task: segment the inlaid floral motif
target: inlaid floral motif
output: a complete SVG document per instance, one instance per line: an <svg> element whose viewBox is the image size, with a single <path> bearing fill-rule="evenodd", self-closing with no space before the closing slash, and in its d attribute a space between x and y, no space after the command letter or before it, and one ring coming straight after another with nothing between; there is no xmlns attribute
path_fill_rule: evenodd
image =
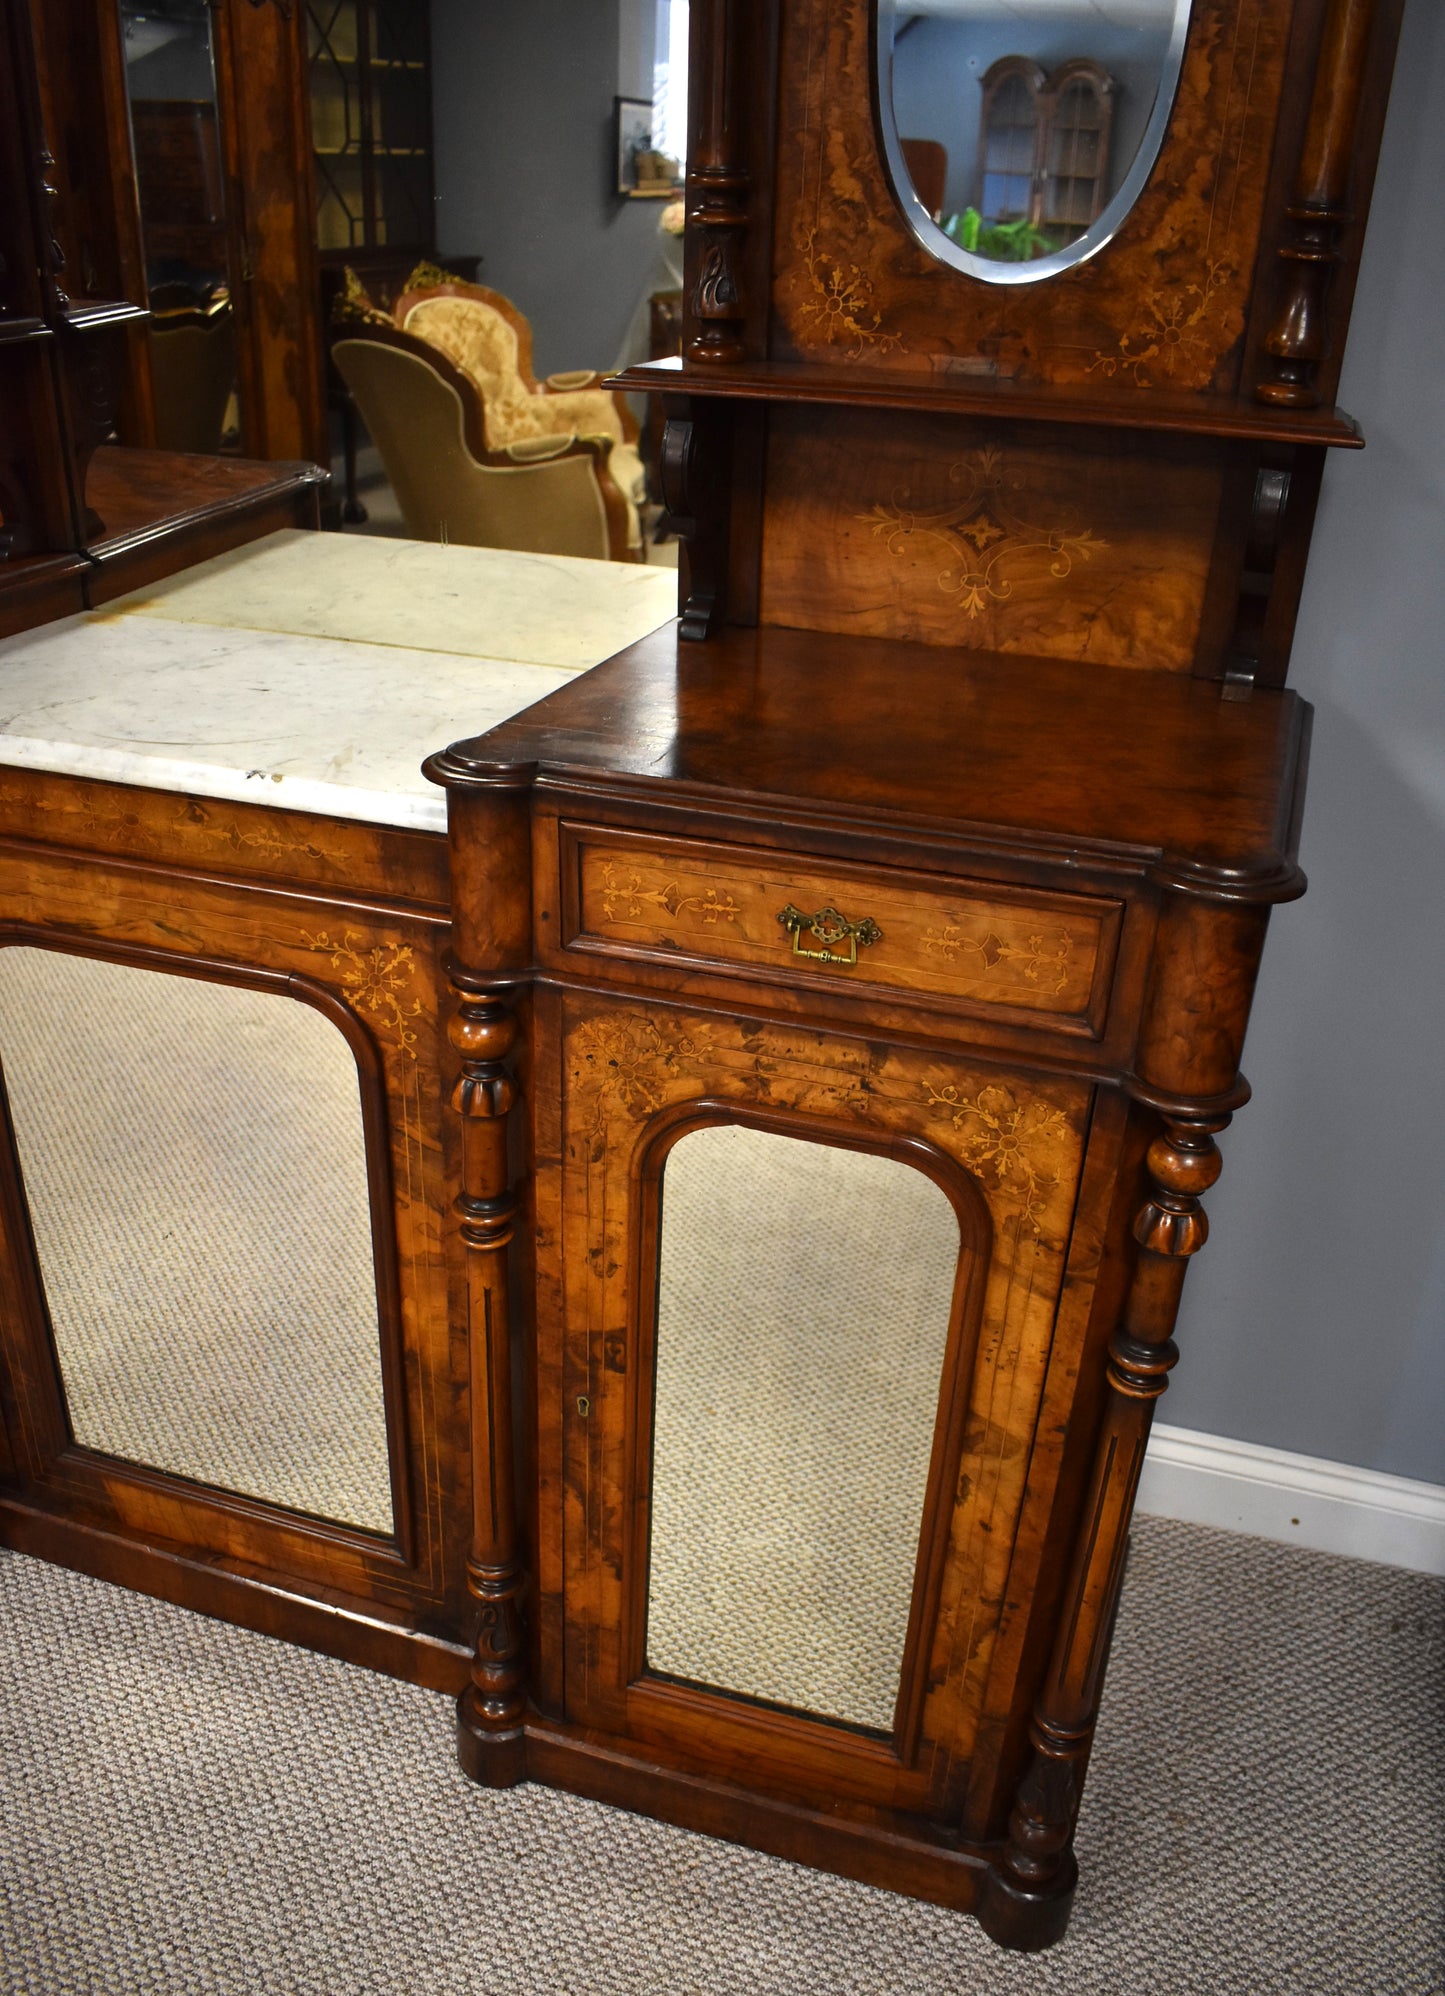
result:
<svg viewBox="0 0 1445 1996"><path fill-rule="evenodd" d="M804 247L804 260L813 296L801 307L800 320L833 344L847 344L850 358L856 358L866 350L886 352L902 344L898 335L884 330L882 315L874 303L874 285L858 265L830 258L816 248L816 233L810 234Z"/></svg>
<svg viewBox="0 0 1445 1996"><path fill-rule="evenodd" d="M1202 363L1212 355L1218 342L1217 331L1208 325L1214 295L1238 275L1231 264L1219 259L1207 265L1203 279L1149 292L1144 298L1145 322L1141 330L1122 334L1114 350L1097 350L1086 372L1110 378L1123 374L1140 387L1156 386L1159 375L1192 386Z"/></svg>
<svg viewBox="0 0 1445 1996"><path fill-rule="evenodd" d="M601 1124L612 1106L620 1107L633 1117L649 1115L665 1105L668 1081L677 1077L709 1050L705 1038L665 1033L653 1019L631 1014L615 1018L605 1017L585 1021L570 1038L569 1047L574 1085L596 1091L596 1123Z"/></svg>
<svg viewBox="0 0 1445 1996"><path fill-rule="evenodd" d="M963 610L972 618L1009 599L1018 583L1065 579L1076 562L1107 546L1084 524L1070 520L1049 525L1031 520L1024 510L1027 481L1023 474L1010 471L999 448L978 449L949 467L949 480L960 488L961 497L951 506L926 510L908 508L906 490L888 504L876 503L869 513L858 515L897 557L913 552L915 543L943 549L949 558L937 577L940 590L959 596Z"/></svg>
<svg viewBox="0 0 1445 1996"><path fill-rule="evenodd" d="M365 938L349 928L338 941L324 930L315 935L302 931L309 948L327 956L340 975L343 990L349 1002L395 1038L400 1051L415 1062L418 1035L409 1022L424 1015L421 1001L410 992L414 970L414 953L411 946L393 943L367 945Z"/></svg>
<svg viewBox="0 0 1445 1996"><path fill-rule="evenodd" d="M923 950L952 963L962 954L976 955L989 971L1001 964L1033 986L1042 986L1048 978L1048 988L1057 993L1065 988L1074 939L1066 932L1060 932L1052 949L1043 935L1029 935L1025 946L1006 942L990 929L980 938L951 923L928 928L920 939Z"/></svg>
<svg viewBox="0 0 1445 1996"><path fill-rule="evenodd" d="M960 1155L972 1170L990 1175L1001 1189L1019 1200L1022 1219L1035 1235L1040 1234L1039 1207L1044 1196L1060 1183L1060 1173L1052 1167L1060 1149L1070 1141L1070 1125L1061 1111L1042 1101L1019 1102L1009 1089L996 1085L984 1088L971 1099L950 1083L941 1089L929 1088L928 1106L944 1111L955 1130L966 1134Z"/></svg>
<svg viewBox="0 0 1445 1996"><path fill-rule="evenodd" d="M714 926L720 921L736 923L743 911L732 896L711 887L700 893L686 894L675 880L660 887L645 887L641 873L631 871L625 884L619 882L614 862L602 861L600 869L603 881L601 905L604 918L607 922L643 920L649 908L660 910L674 920L685 910L692 910L705 925Z"/></svg>

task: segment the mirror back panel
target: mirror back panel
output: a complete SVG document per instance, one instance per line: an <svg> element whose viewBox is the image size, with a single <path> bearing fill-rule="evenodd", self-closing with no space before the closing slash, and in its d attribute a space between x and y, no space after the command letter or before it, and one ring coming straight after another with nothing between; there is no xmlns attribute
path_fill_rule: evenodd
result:
<svg viewBox="0 0 1445 1996"><path fill-rule="evenodd" d="M1114 385L1167 396L1236 386L1249 298L1268 195L1290 30L1286 12L1270 0L1195 0L1173 109L1151 171L1102 252L1035 282L1000 285L944 263L921 244L891 183L876 96L876 0L787 9L783 31L774 250L772 353L860 366L1092 388Z"/></svg>

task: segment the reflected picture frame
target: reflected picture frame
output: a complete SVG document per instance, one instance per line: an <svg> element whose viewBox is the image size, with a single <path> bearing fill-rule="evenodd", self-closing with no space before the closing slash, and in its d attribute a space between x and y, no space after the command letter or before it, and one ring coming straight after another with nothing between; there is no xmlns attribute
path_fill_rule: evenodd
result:
<svg viewBox="0 0 1445 1996"><path fill-rule="evenodd" d="M652 101L617 96L614 100L615 191L619 196L632 199L668 199L675 196L682 184L681 164L655 150L652 144L654 105Z"/></svg>

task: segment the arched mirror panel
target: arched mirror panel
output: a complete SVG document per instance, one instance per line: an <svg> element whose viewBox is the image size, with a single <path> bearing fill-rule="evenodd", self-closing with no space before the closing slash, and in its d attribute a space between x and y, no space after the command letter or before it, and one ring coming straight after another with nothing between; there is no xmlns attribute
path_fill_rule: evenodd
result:
<svg viewBox="0 0 1445 1996"><path fill-rule="evenodd" d="M688 1131L668 1153L661 1183L646 1664L651 1671L886 1733L894 1727L947 1350L962 1304L966 1266L958 1212L946 1191L923 1171L896 1158L732 1122Z"/></svg>
<svg viewBox="0 0 1445 1996"><path fill-rule="evenodd" d="M31 1230L72 1437L81 1447L275 1505L389 1536L394 1524L368 1162L356 1058L339 1028L312 1005L282 994L19 944L0 949L0 1063Z"/></svg>

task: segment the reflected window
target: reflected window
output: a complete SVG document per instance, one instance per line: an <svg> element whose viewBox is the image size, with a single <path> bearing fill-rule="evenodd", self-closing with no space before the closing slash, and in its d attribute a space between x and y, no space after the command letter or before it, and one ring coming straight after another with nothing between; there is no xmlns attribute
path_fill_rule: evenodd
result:
<svg viewBox="0 0 1445 1996"><path fill-rule="evenodd" d="M286 1507L390 1534L393 1524L366 1155L356 1060L340 1030L313 1007L286 996L38 948L0 947L0 1064L73 1437L81 1446Z"/></svg>
<svg viewBox="0 0 1445 1996"><path fill-rule="evenodd" d="M893 1726L942 1376L960 1269L960 1223L948 1194L916 1168L890 1158L727 1123L685 1134L668 1154L661 1190L647 1661L650 1670L885 1732Z"/></svg>

